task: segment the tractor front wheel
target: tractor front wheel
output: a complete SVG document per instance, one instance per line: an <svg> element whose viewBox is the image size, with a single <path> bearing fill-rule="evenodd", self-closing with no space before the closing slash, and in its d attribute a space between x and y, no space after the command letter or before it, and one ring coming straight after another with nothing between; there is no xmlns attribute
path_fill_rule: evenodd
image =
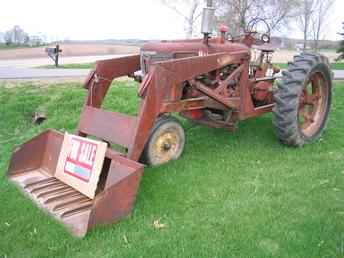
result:
<svg viewBox="0 0 344 258"><path fill-rule="evenodd" d="M275 106L273 110L274 116L273 122L277 131L277 135L281 142L287 145L299 147L316 140L320 137L325 128L327 122L331 104L332 92L332 73L330 69L328 59L322 55L305 53L294 57L294 62L289 64L288 71L283 72L283 79L278 83L279 89L274 93Z"/></svg>
<svg viewBox="0 0 344 258"><path fill-rule="evenodd" d="M145 146L141 159L142 162L148 165L155 166L161 165L170 161L178 159L181 155L184 149L185 141L185 136L184 129L176 119L172 117L162 116L157 121L151 131L150 136Z"/></svg>

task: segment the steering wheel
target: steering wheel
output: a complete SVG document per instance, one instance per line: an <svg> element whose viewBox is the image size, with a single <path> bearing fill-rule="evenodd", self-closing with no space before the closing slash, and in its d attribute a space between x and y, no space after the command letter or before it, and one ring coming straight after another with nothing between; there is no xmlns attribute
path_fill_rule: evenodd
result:
<svg viewBox="0 0 344 258"><path fill-rule="evenodd" d="M257 41L256 43L260 44L269 43L271 39L270 35L271 31L270 27L266 20L265 20L261 18L253 18L247 25L245 31L245 33L253 35L253 36Z"/></svg>

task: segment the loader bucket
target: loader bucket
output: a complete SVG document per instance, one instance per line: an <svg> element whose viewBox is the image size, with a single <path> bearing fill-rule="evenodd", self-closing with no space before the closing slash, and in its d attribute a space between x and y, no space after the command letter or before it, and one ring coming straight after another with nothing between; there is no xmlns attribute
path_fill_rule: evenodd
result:
<svg viewBox="0 0 344 258"><path fill-rule="evenodd" d="M128 159L116 152L108 148L105 157L100 177L98 183L95 197L91 199L55 177L56 169L64 135L54 130L49 130L39 135L16 149L12 156L8 172L9 179L13 182L34 202L41 208L64 225L74 235L80 237L85 236L88 231L98 224L109 224L117 221L131 212L135 200L143 170L143 165Z"/></svg>

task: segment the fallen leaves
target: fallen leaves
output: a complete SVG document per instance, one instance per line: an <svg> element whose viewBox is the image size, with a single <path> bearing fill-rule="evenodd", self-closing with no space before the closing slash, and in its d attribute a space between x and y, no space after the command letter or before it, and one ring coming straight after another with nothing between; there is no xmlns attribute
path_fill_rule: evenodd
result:
<svg viewBox="0 0 344 258"><path fill-rule="evenodd" d="M34 228L32 232L29 232L29 234L32 238L34 235L38 235L36 234L38 233L36 228Z"/></svg>
<svg viewBox="0 0 344 258"><path fill-rule="evenodd" d="M318 247L321 247L325 242L326 241L322 240L318 243Z"/></svg>
<svg viewBox="0 0 344 258"><path fill-rule="evenodd" d="M161 218L158 218L160 219L154 220L153 225L154 228L158 230L162 229L166 227L166 225L160 222Z"/></svg>
<svg viewBox="0 0 344 258"><path fill-rule="evenodd" d="M129 243L128 239L126 235L123 235L123 239L125 243L125 244L129 244Z"/></svg>

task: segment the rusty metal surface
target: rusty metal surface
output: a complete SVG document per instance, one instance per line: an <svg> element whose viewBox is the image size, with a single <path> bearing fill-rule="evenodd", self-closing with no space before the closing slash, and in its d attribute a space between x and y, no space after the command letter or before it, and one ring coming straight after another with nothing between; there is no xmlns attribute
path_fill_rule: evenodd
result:
<svg viewBox="0 0 344 258"><path fill-rule="evenodd" d="M222 110L226 107L236 113L228 123L232 124L238 119L242 120L271 111L271 103L267 103L266 107L256 107L253 102L252 93L255 84L249 76L250 48L244 44L227 42L222 43L218 37L210 40L208 45L203 44L203 40L189 40L167 41L156 43L148 43L142 48L142 52L152 51L171 54L171 59L152 63L148 74L144 77L139 90L141 101L135 126L127 123L125 119L121 120L119 114L106 116L102 112L91 117L88 106L100 108L112 80L117 77L126 74L131 74L140 68L140 56L135 56L98 62L95 71L87 80L86 86L89 90L88 99L86 103L79 127L79 134L85 136L89 134L94 136L101 135L103 139L114 142L118 138L123 138L116 142L128 148L128 159L138 161L154 123L159 116L166 112L181 112L199 109L212 108L216 105L210 101L198 100L205 97L217 103L218 108ZM237 68L225 81L220 81L218 87L210 88L193 79L199 76L232 64L238 64ZM198 92L196 96L183 98L183 82L189 82ZM226 86L233 81L238 81L237 91L231 96L226 95ZM104 124L104 128L97 128L86 121L98 121L94 124ZM206 123L218 127L220 123L214 123L210 120ZM85 130L86 124L93 130ZM121 130L122 126L127 127L127 131ZM197 56L189 54L196 52ZM109 121L113 121L113 126Z"/></svg>
<svg viewBox="0 0 344 258"><path fill-rule="evenodd" d="M93 227L99 224L107 224L115 222L128 215L132 211L143 172L143 166L135 162L123 158L119 156L113 156L108 174L105 190L98 195L94 203L94 209L92 209L91 217L89 226Z"/></svg>
<svg viewBox="0 0 344 258"><path fill-rule="evenodd" d="M106 155L106 159L112 164L108 168L105 164L102 173L102 180L106 183L98 185L97 194L93 201L73 188L54 177L56 170L57 162L63 139L63 135L53 130L49 130L34 138L15 151L12 157L8 173L9 179L17 185L21 191L40 207L53 217L66 226L75 236L82 237L93 227L100 224L107 224L115 222L124 216L129 214L133 207L143 170L143 165L125 158L109 149Z"/></svg>
<svg viewBox="0 0 344 258"><path fill-rule="evenodd" d="M88 77L84 86L89 92L87 99L86 104L93 107L100 108L110 86L112 82L115 78L132 74L140 69L140 55L130 56L124 57L101 61L97 61L95 71L92 71Z"/></svg>
<svg viewBox="0 0 344 258"><path fill-rule="evenodd" d="M224 52L229 53L239 51L245 51L249 54L250 50L247 46L237 43L232 43L226 42L225 44L221 44L217 38L209 40L209 45L205 45L203 42L203 39L195 40L173 41L169 41L153 43L148 43L143 46L142 51L156 51L160 53L190 53L197 52L195 53L203 52L209 54L220 53Z"/></svg>
<svg viewBox="0 0 344 258"><path fill-rule="evenodd" d="M216 100L222 104L230 108L238 109L240 105L240 99L239 97L235 97L229 98L224 97L216 92L217 91L212 90L208 87L199 82L196 82L195 86L198 90L202 92L208 96Z"/></svg>
<svg viewBox="0 0 344 258"><path fill-rule="evenodd" d="M136 123L136 117L132 117L117 113L108 111L106 111L88 106L86 106L83 111L81 115L78 128L81 133L84 134L95 136L106 141L128 147L130 146L130 141L133 136L133 131L135 127Z"/></svg>
<svg viewBox="0 0 344 258"><path fill-rule="evenodd" d="M326 80L325 75L321 72L318 72L311 74L309 79L304 84L302 93L300 97L299 103L298 116L299 126L301 131L305 136L310 137L316 133L322 125L324 118L326 115L326 110L328 103L328 96L330 93L328 82Z"/></svg>

